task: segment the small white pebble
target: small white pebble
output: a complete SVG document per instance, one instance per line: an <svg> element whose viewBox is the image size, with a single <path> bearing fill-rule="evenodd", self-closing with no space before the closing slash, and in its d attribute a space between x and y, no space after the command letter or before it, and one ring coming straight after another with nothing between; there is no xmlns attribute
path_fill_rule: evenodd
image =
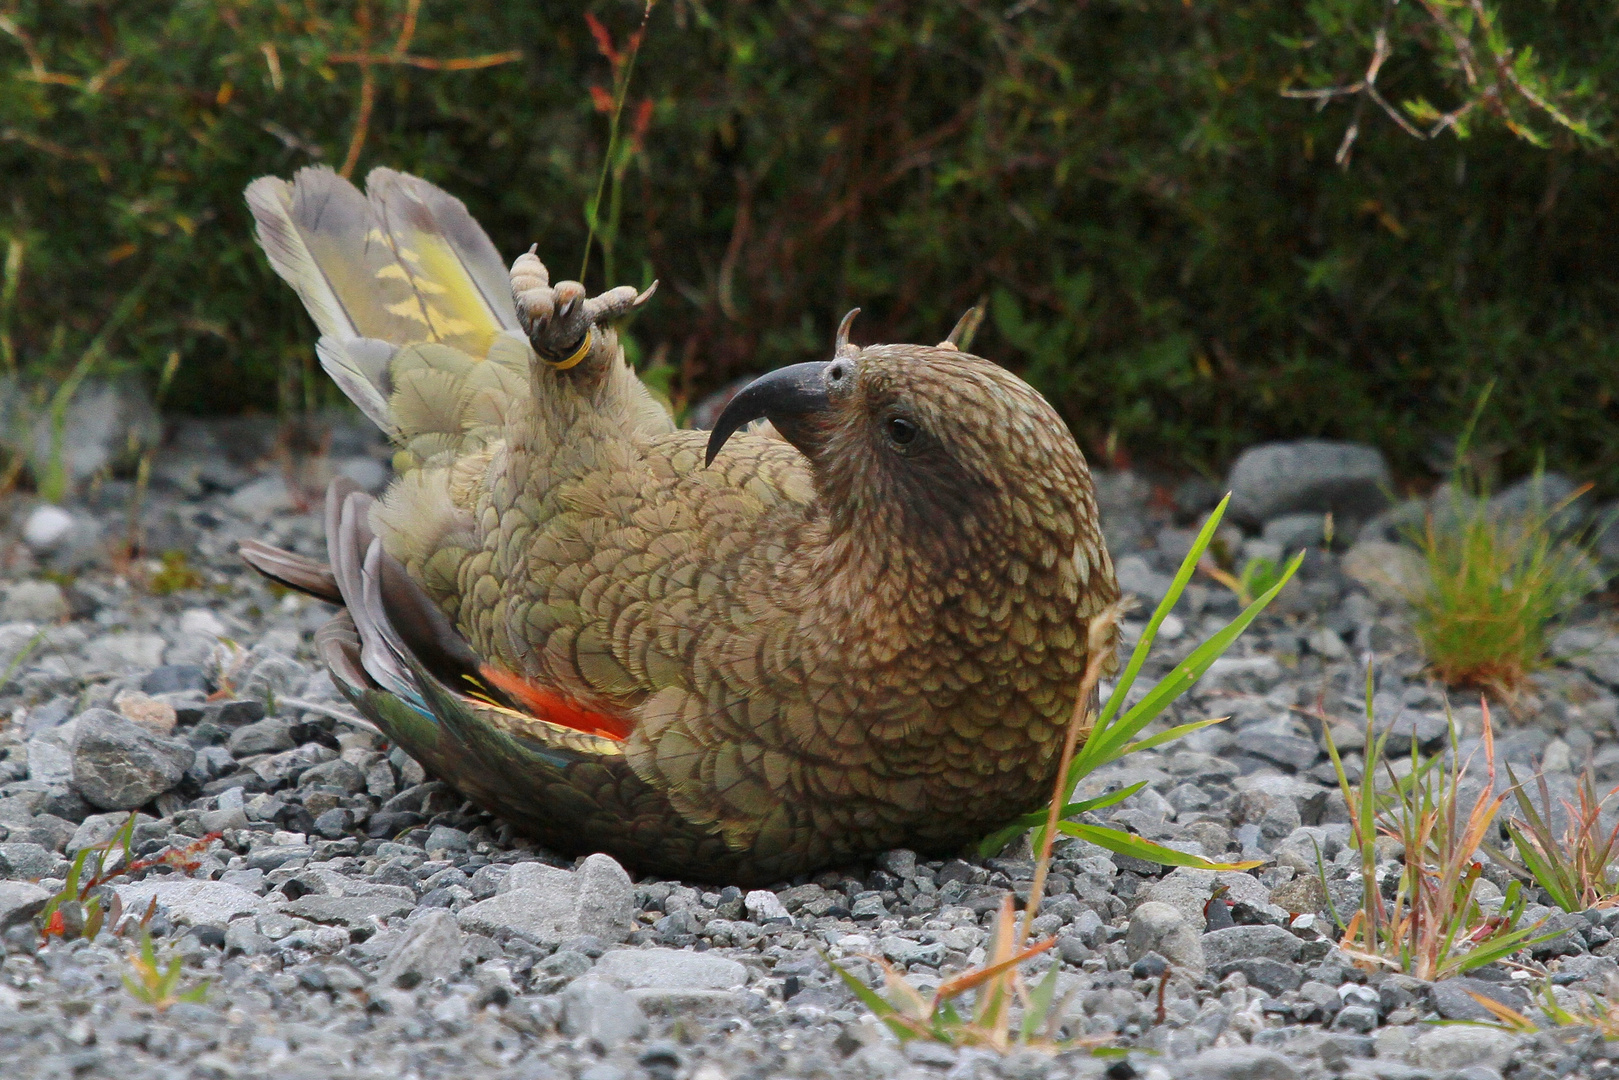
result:
<svg viewBox="0 0 1619 1080"><path fill-rule="evenodd" d="M49 550L61 541L73 526L74 519L70 513L57 506L46 504L38 507L30 514L24 526L23 535L26 544L34 550Z"/></svg>
<svg viewBox="0 0 1619 1080"><path fill-rule="evenodd" d="M229 632L217 615L208 609L194 608L182 612L179 623L181 633L217 637L225 637Z"/></svg>

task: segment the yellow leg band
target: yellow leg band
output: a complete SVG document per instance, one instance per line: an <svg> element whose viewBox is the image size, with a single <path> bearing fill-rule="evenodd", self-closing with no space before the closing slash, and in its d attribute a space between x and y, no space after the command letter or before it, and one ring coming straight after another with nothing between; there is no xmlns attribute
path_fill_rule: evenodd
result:
<svg viewBox="0 0 1619 1080"><path fill-rule="evenodd" d="M593 344L594 329L589 327L585 336L577 350L565 359L558 361L546 360L556 371L563 371L568 370L577 365L585 358Z"/></svg>

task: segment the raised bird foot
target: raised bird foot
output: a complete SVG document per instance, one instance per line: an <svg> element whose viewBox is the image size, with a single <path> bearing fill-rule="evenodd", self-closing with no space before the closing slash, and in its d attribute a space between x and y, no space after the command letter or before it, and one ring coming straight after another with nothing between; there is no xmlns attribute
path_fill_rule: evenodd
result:
<svg viewBox="0 0 1619 1080"><path fill-rule="evenodd" d="M519 322L536 352L554 366L563 369L571 367L584 358L592 343L592 327L625 314L644 303L655 291L657 282L639 294L632 286L616 287L594 298L587 298L585 287L577 281L562 281L552 287L547 269L532 248L514 262L509 276Z"/></svg>

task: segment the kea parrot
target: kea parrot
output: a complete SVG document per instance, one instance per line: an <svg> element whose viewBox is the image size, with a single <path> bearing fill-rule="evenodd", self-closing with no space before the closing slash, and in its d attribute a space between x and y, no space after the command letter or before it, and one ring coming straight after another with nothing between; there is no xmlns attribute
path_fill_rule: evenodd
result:
<svg viewBox="0 0 1619 1080"><path fill-rule="evenodd" d="M1047 799L1086 662L1089 622L1119 596L1085 459L1057 412L1023 380L947 340L937 347L850 344L846 318L829 359L783 367L749 384L724 408L712 432L679 429L627 363L612 324L652 294L621 286L592 298L578 281L555 282L531 249L508 270L463 203L425 180L379 167L364 192L320 166L252 182L246 193L263 250L317 323L321 366L394 444L397 476L377 499L340 480L328 492L325 515L329 565L249 540L242 555L268 577L343 607L315 642L339 690L393 742L467 798L562 853L609 852L638 871L737 885L780 881L899 846L946 855Z"/></svg>

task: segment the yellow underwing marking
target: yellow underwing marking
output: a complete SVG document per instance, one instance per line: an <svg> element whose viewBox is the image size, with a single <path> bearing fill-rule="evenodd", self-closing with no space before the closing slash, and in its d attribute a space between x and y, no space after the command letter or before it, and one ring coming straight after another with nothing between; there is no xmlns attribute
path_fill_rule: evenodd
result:
<svg viewBox="0 0 1619 1080"><path fill-rule="evenodd" d="M420 323L424 326L430 326L429 320L422 310L419 302L415 297L385 306L386 310L393 315Z"/></svg>
<svg viewBox="0 0 1619 1080"><path fill-rule="evenodd" d="M427 320L435 333L440 339L470 333L474 328L473 324L463 319L451 317L433 306L424 304L427 314Z"/></svg>
<svg viewBox="0 0 1619 1080"><path fill-rule="evenodd" d="M593 327L590 327L578 349L572 355L561 361L547 361L556 371L563 371L568 370L580 363L588 353L593 343Z"/></svg>

